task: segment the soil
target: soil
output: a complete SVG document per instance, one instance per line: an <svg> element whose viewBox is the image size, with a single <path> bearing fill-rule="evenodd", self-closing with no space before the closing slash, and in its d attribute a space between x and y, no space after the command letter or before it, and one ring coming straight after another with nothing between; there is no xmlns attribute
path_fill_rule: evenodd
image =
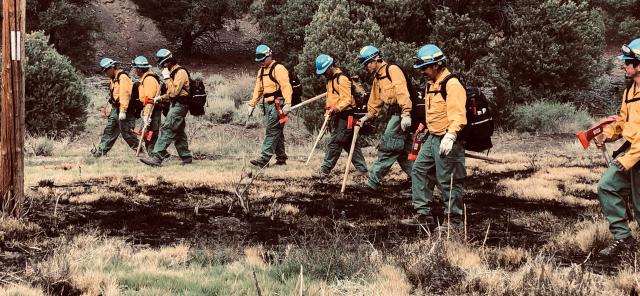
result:
<svg viewBox="0 0 640 296"><path fill-rule="evenodd" d="M395 183L383 188L379 195L371 196L349 189L347 195L341 196L338 184L320 183L303 178L268 180L272 187L286 183L295 186L312 186L309 194L281 196L274 203L270 198L250 202L251 215L245 215L235 200L235 193L206 186L187 189L164 182L150 189L142 186L131 178L114 187L108 179L66 185L61 189L68 189L70 197L94 186L106 187L116 192L124 185L135 194L144 194L150 197L149 202L135 202L131 200L100 201L84 204L72 204L65 200L57 204L57 216L53 217L54 199L38 200L33 203L27 220L41 226L44 232L37 236L54 244L58 239L95 231L104 235L124 238L136 245L156 247L185 242L193 245L238 243L252 245L276 246L299 242L302 234L315 240L330 239L336 226L349 233L356 233L379 248L392 248L400 243L419 239L427 235L418 227L401 226L397 221L413 214L409 194L401 193L407 185ZM489 174L475 174L468 177L466 183L470 193L465 195L467 215L467 237L473 243L480 245L486 239L486 245L498 247L508 246L536 250L549 239L553 225L538 225L529 228L512 222L514 218L546 211L555 216L559 221L568 223L579 220L587 208L555 202L532 202L503 197L496 194L495 185L501 178L532 175L531 170ZM0 243L0 249L16 255L10 258L0 256L0 263L17 271L29 260L37 259L47 255L47 251L26 250L18 245L7 245L7 241ZM291 204L300 210L296 215L267 215L275 204ZM587 254L563 254L557 258L559 264L583 263ZM612 266L594 263L592 268L605 273L614 271ZM198 200L201 205L196 215L193 200ZM264 186L267 180L258 180L255 186ZM43 182L42 188L57 185Z"/></svg>

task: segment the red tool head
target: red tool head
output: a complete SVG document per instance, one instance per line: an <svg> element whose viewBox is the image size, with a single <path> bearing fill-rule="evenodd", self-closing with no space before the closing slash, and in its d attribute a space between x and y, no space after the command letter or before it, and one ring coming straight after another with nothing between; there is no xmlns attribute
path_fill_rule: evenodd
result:
<svg viewBox="0 0 640 296"><path fill-rule="evenodd" d="M577 137L584 149L588 148L591 140L592 140L597 136L601 134L606 126L620 119L620 116L616 115L612 115L603 119L602 120L585 131L581 131L576 134Z"/></svg>

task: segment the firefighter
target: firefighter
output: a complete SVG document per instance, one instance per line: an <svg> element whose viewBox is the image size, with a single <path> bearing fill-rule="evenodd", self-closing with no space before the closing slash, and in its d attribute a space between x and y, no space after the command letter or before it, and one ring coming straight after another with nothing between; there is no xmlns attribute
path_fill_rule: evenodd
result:
<svg viewBox="0 0 640 296"><path fill-rule="evenodd" d="M597 189L598 196L602 210L609 223L609 228L614 240L598 254L603 257L614 257L622 254L637 247L637 243L633 237L627 221L631 214L626 206L626 196L630 194L631 206L634 211L636 221L640 222L640 168L638 168L638 160L640 160L640 136L638 132L640 128L640 106L640 37L627 45L623 45L622 54L618 58L623 61L625 74L632 82L623 93L619 120L608 126L604 129L603 133L594 139L597 146L601 147L606 142L610 142L622 138L626 141L620 149L614 153L614 159L609 165L598 184Z"/></svg>
<svg viewBox="0 0 640 296"><path fill-rule="evenodd" d="M320 54L316 60L316 74L325 76L327 80L326 85L327 92L325 116L330 116L329 126L331 133L328 145L326 149L324 161L317 174L321 178L326 178L337 163L343 149L349 154L353 135L353 128L348 126L348 120L350 116L353 120L353 111L356 106L356 102L352 94L352 83L348 76L342 73L341 69L334 66L334 59L327 54ZM352 157L352 162L355 167L359 176L366 176L367 172L367 168L365 159L359 144L357 142Z"/></svg>
<svg viewBox="0 0 640 296"><path fill-rule="evenodd" d="M160 82L159 77L150 70L152 66L149 63L145 56L138 56L133 61L132 66L136 74L139 78L140 84L138 88L139 95L138 98L145 106L142 112L143 124L142 131L146 126L147 132L151 132L151 139L149 140L145 138L145 146L148 156L152 156L153 151L159 135L162 113L162 109L158 106L154 106L152 99L160 95Z"/></svg>
<svg viewBox="0 0 640 296"><path fill-rule="evenodd" d="M431 227L442 224L443 229L450 227L457 229L462 225L463 207L462 201L463 187L463 182L466 175L464 154L465 150L457 137L467 122L465 105L466 101L466 91L459 79L455 77L448 79L451 73L446 67L446 57L439 47L429 44L419 49L417 53L414 68L418 69L428 81L425 98L426 120L428 131L428 135L414 163L412 173L412 194L413 206L417 213L414 217L402 220L401 223L409 225L423 224ZM436 185L443 194L444 209L433 209L432 198ZM432 210L437 213L445 213L444 217L439 215L434 219ZM446 88L447 97L445 101L441 92ZM442 85L442 81L447 81L446 85Z"/></svg>
<svg viewBox="0 0 640 296"><path fill-rule="evenodd" d="M173 143L180 158L182 165L186 165L191 164L193 160L191 151L189 150L188 139L185 131L186 123L186 117L189 110L189 76L187 71L178 64L171 51L167 49L161 49L157 51L156 56L158 63L163 69L161 73L162 78L166 87L166 94L154 97L154 102L156 105L162 101L167 101L171 104L165 119L160 128L160 136L155 144L152 156L145 158L141 158L142 163L152 166L160 166L167 155L167 148Z"/></svg>
<svg viewBox="0 0 640 296"><path fill-rule="evenodd" d="M136 119L134 114L128 112L132 89L132 81L128 75L121 69L117 66L117 62L110 58L103 58L100 62L101 69L110 80L109 95L108 100L112 107L106 126L101 137L99 146L93 152L93 156L99 157L108 154L120 134L132 150L137 150L138 140L136 136L132 131L135 126Z"/></svg>
<svg viewBox="0 0 640 296"><path fill-rule="evenodd" d="M276 62L272 55L272 50L266 45L262 44L256 47L256 55L255 60L260 66L257 75L252 98L248 103L248 111L251 116L261 97L263 98L262 103L263 111L265 116L264 123L266 128L265 133L265 137L261 149L261 156L250 161L251 164L260 167L266 167L275 153L276 159L275 165L286 165L287 156L285 150L284 123L280 123L279 118L278 109L280 109L286 114L290 113L293 91L289 79L289 72L284 66Z"/></svg>
<svg viewBox="0 0 640 296"><path fill-rule="evenodd" d="M371 193L377 191L381 185L382 180L388 173L393 164L397 161L403 171L410 177L413 163L407 159L412 147L412 138L410 133L412 104L408 90L406 77L401 69L396 65L391 65L384 61L379 50L372 46L365 46L360 50L359 61L369 73L374 75L371 92L368 102L368 112L357 122L361 126L367 121L377 117L384 105L390 106L387 111L391 113L391 117L387 124L378 148L378 157L371 166L367 185L359 186L363 191Z"/></svg>

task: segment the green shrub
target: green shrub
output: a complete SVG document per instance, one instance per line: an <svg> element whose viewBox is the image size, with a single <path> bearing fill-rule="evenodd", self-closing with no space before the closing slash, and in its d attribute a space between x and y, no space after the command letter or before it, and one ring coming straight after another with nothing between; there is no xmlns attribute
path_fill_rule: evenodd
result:
<svg viewBox="0 0 640 296"><path fill-rule="evenodd" d="M322 53L327 53L335 59L335 65L341 68L351 75L358 74L363 71L357 60L357 55L361 47L368 44L379 46L383 43L384 37L379 27L370 16L371 12L361 5L345 0L328 0L320 3L311 23L305 29L304 49L298 58L300 62L296 68L296 72L305 88L305 93L309 95L325 92L325 78L315 74L315 58ZM301 110L301 115L304 119L306 128L310 131L317 129L322 123L323 105L319 103Z"/></svg>
<svg viewBox="0 0 640 296"><path fill-rule="evenodd" d="M28 35L26 39L26 54L29 59L25 66L26 85L25 89L26 105L26 116L25 120L27 131L35 135L49 135L53 136L74 135L83 130L87 114L86 107L89 99L86 90L84 78L71 64L69 58L59 54L55 49L48 45L48 38L43 32L39 31Z"/></svg>
<svg viewBox="0 0 640 296"><path fill-rule="evenodd" d="M25 140L25 151L27 156L53 156L53 152L55 147L54 143L54 139L46 136L35 137L33 136L27 136Z"/></svg>
<svg viewBox="0 0 640 296"><path fill-rule="evenodd" d="M516 107L513 113L515 124L515 128L520 131L524 131L547 134L556 133L574 133L589 127L593 120L587 112L583 110L577 110L573 104L569 103L563 103L547 101L539 101L531 104L521 105Z"/></svg>

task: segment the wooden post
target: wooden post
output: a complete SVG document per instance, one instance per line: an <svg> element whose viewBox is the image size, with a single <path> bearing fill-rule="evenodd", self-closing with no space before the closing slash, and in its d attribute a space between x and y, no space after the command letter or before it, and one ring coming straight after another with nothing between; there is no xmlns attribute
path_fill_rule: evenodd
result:
<svg viewBox="0 0 640 296"><path fill-rule="evenodd" d="M23 153L25 124L24 71L22 61L25 57L24 39L25 35L25 0L2 0L2 87L0 125L0 199L2 203L0 207L4 213L16 217L20 217L24 198L24 157Z"/></svg>

